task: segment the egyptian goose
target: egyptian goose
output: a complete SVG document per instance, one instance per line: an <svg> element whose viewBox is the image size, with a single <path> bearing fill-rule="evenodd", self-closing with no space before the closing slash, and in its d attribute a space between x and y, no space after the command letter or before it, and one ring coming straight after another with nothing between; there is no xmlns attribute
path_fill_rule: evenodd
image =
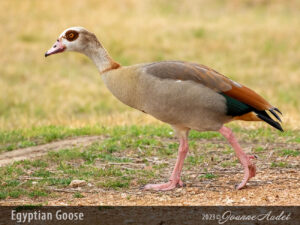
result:
<svg viewBox="0 0 300 225"><path fill-rule="evenodd" d="M254 156L246 154L239 145L231 130L223 125L233 120L258 121L263 121L283 132L278 114L281 112L252 90L228 78L214 70L200 64L178 61L167 61L147 63L123 67L112 59L93 33L81 27L72 27L65 30L59 37L51 49L46 52L45 56L68 51L74 51L82 53L89 57L96 65L107 87L117 99L129 106L151 115L156 118L171 125L175 130L180 142L176 164L168 182L160 184L148 184L143 188L157 190L169 190L179 186L183 186L180 176L185 158L188 151L188 134L191 129L198 131L219 131L228 141L232 146L239 160L244 168L244 176L242 182L235 188L240 189L244 187L249 179L255 176L256 166L251 160Z"/></svg>

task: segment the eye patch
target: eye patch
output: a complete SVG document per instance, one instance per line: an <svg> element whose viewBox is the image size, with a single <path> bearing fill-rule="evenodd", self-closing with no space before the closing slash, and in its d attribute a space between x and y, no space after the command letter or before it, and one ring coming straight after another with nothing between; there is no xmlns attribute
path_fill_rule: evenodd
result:
<svg viewBox="0 0 300 225"><path fill-rule="evenodd" d="M78 32L73 30L70 30L66 32L65 36L68 41L73 41L77 39L79 35Z"/></svg>

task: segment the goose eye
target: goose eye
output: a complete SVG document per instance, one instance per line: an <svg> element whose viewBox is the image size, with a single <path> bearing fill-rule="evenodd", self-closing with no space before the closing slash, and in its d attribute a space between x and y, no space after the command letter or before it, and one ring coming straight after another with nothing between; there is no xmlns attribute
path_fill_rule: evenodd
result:
<svg viewBox="0 0 300 225"><path fill-rule="evenodd" d="M78 37L78 33L75 31L68 31L65 36L67 37L65 38L69 41L73 41L77 39Z"/></svg>

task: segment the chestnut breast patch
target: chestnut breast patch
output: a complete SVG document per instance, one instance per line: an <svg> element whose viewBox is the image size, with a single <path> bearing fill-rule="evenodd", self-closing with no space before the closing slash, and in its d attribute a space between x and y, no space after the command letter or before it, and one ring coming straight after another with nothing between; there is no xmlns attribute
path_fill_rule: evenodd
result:
<svg viewBox="0 0 300 225"><path fill-rule="evenodd" d="M79 35L78 32L73 30L70 30L66 32L65 36L68 41L73 41L77 39Z"/></svg>

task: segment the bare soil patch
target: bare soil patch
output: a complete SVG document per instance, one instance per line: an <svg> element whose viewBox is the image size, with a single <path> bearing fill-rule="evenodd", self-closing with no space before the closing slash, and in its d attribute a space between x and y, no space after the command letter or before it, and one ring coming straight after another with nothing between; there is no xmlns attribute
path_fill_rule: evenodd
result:
<svg viewBox="0 0 300 225"><path fill-rule="evenodd" d="M104 137L100 136L82 136L84 137L79 137L67 139L50 143L31 147L18 149L0 154L0 167L11 163L17 161L36 158L46 154L50 151L55 151L66 148L79 147L84 147L89 145L98 140L100 140Z"/></svg>

